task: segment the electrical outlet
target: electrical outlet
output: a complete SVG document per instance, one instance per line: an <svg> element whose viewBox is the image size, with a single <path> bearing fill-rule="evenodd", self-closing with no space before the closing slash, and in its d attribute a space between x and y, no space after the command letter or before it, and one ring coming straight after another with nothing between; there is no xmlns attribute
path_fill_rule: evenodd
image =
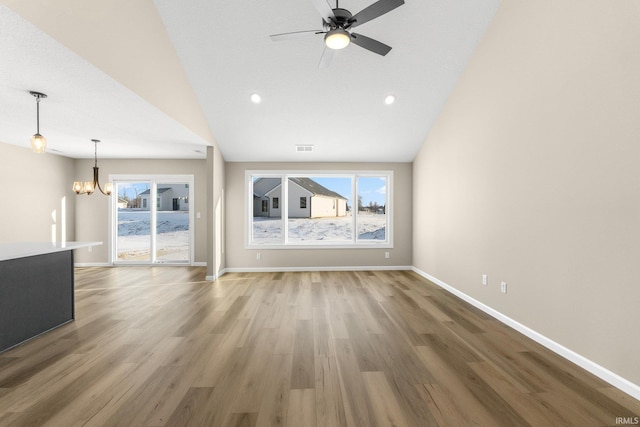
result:
<svg viewBox="0 0 640 427"><path fill-rule="evenodd" d="M500 288L502 293L505 294L507 293L507 283L503 281L501 283L501 288Z"/></svg>
<svg viewBox="0 0 640 427"><path fill-rule="evenodd" d="M485 274L483 274L482 277L482 285L488 285L488 276Z"/></svg>
<svg viewBox="0 0 640 427"><path fill-rule="evenodd" d="M261 253L259 252L257 253L256 254L256 258L257 260L261 260Z"/></svg>
<svg viewBox="0 0 640 427"><path fill-rule="evenodd" d="M91 253L92 251L92 246L89 246L88 248L88 252Z"/></svg>
<svg viewBox="0 0 640 427"><path fill-rule="evenodd" d="M385 257L386 259L390 258L390 252L386 251L385 253Z"/></svg>

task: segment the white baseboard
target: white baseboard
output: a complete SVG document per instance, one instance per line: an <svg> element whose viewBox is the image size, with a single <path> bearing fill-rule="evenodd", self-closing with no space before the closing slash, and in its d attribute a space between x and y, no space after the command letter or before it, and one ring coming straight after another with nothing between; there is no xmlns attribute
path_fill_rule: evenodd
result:
<svg viewBox="0 0 640 427"><path fill-rule="evenodd" d="M375 270L379 271L388 270L411 270L412 266L335 266L325 267L312 266L308 267L264 267L232 268L226 268L224 272L231 273L250 273L273 272L302 272L325 271L371 271Z"/></svg>
<svg viewBox="0 0 640 427"><path fill-rule="evenodd" d="M206 262L196 262L189 264L124 264L102 263L75 263L73 267L124 267L133 266L137 267L144 266L154 267L163 266L176 267L185 266L204 267L208 266Z"/></svg>
<svg viewBox="0 0 640 427"><path fill-rule="evenodd" d="M331 267L261 267L255 268L251 267L239 268L227 268L223 269L214 276L207 276L204 278L208 281L213 281L221 277L227 273L265 273L288 272L300 272L323 271L358 271L377 270L381 271L386 270L411 270L411 266L342 266L338 267L335 266Z"/></svg>
<svg viewBox="0 0 640 427"><path fill-rule="evenodd" d="M510 327L516 330L552 351L579 366L636 399L640 400L640 386L614 373L602 366L571 350L488 306L468 295L415 267L410 268L418 274L493 317Z"/></svg>
<svg viewBox="0 0 640 427"><path fill-rule="evenodd" d="M222 269L216 274L212 276L207 276L206 275L205 280L210 281L214 281L223 276L227 271L226 269Z"/></svg>

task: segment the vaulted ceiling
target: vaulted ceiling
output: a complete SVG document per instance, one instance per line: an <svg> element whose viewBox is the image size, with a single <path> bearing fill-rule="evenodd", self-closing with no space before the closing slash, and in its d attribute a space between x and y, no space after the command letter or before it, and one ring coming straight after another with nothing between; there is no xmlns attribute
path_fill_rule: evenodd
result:
<svg viewBox="0 0 640 427"><path fill-rule="evenodd" d="M253 0L177 1L161 0L105 0L97 3L78 0L0 0L0 142L26 146L35 129L36 103L29 90L44 92L49 96L41 102L41 133L47 137L49 152L75 158L93 157L92 138L101 139L100 158L204 158L207 145L217 144L226 161L412 161L499 6L499 0L410 0L393 11L358 27L357 32L393 47L384 57L353 44L335 53L328 68L317 67L325 46L322 34L274 43L268 35L287 32L322 29L320 15L311 0L284 0L272 2ZM370 0L343 0L339 5L355 14L374 2ZM313 145L312 152L296 152L298 144ZM262 102L255 104L249 99L252 94L259 94ZM393 94L396 103L385 105L384 98Z"/></svg>

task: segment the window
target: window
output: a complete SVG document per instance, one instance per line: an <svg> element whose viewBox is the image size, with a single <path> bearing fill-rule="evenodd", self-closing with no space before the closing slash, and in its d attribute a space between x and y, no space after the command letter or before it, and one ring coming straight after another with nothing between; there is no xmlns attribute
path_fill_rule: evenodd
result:
<svg viewBox="0 0 640 427"><path fill-rule="evenodd" d="M111 259L114 264L191 264L194 247L193 224L193 213L186 202L193 193L193 175L110 175L117 198L111 198L112 211L111 220ZM155 199L157 204L150 203Z"/></svg>
<svg viewBox="0 0 640 427"><path fill-rule="evenodd" d="M366 177L358 177L357 187L358 189L358 213L357 218L358 240L386 240L386 227L384 227L386 212L387 199L386 195L387 189L387 181L386 177L381 177L368 176Z"/></svg>
<svg viewBox="0 0 640 427"><path fill-rule="evenodd" d="M279 244L282 240L282 224L280 208L272 208L270 212L268 208L270 198L278 197L280 207L281 177L263 176L256 174L249 177L251 181L249 184L250 188L249 217L252 218L250 234L254 243L262 245L275 244Z"/></svg>
<svg viewBox="0 0 640 427"><path fill-rule="evenodd" d="M347 173L338 171L306 173L279 171L246 171L247 195L247 246L271 247L392 247L391 189L393 173L389 171ZM271 199L272 210L264 209L268 204ZM262 210L257 210L255 206L262 206Z"/></svg>

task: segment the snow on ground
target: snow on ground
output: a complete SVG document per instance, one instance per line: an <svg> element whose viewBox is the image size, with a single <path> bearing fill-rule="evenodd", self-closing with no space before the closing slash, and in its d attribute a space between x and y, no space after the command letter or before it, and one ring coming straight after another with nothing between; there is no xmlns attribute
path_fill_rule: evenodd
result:
<svg viewBox="0 0 640 427"><path fill-rule="evenodd" d="M157 213L156 236L156 259L171 261L189 261L189 215L187 211L161 211ZM135 210L123 209L118 211L118 234L116 246L119 260L136 260L141 261L150 259L150 212Z"/></svg>
<svg viewBox="0 0 640 427"><path fill-rule="evenodd" d="M353 220L351 216L345 217L317 218L292 218L288 220L289 242L301 242L324 241L351 242ZM280 243L282 234L282 222L280 218L253 217L253 242L258 243ZM358 239L375 240L386 240L386 215L374 214L359 214L358 219Z"/></svg>
<svg viewBox="0 0 640 427"><path fill-rule="evenodd" d="M118 259L130 261L150 261L150 211L122 209L118 212L118 235L116 244ZM189 261L189 214L184 211L162 211L157 213L156 259L168 261ZM344 217L318 218L289 218L289 242L312 242L316 241L347 242L351 241L353 223L351 215ZM358 214L358 240L386 240L386 216L378 214ZM282 234L282 223L280 218L254 217L253 222L253 242L258 243L280 243Z"/></svg>
<svg viewBox="0 0 640 427"><path fill-rule="evenodd" d="M118 236L143 235L150 235L150 211L131 210L127 209L122 209L118 211ZM189 224L189 216L188 211L161 211L157 213L157 221L156 228L158 234L175 232L176 231L188 230Z"/></svg>

